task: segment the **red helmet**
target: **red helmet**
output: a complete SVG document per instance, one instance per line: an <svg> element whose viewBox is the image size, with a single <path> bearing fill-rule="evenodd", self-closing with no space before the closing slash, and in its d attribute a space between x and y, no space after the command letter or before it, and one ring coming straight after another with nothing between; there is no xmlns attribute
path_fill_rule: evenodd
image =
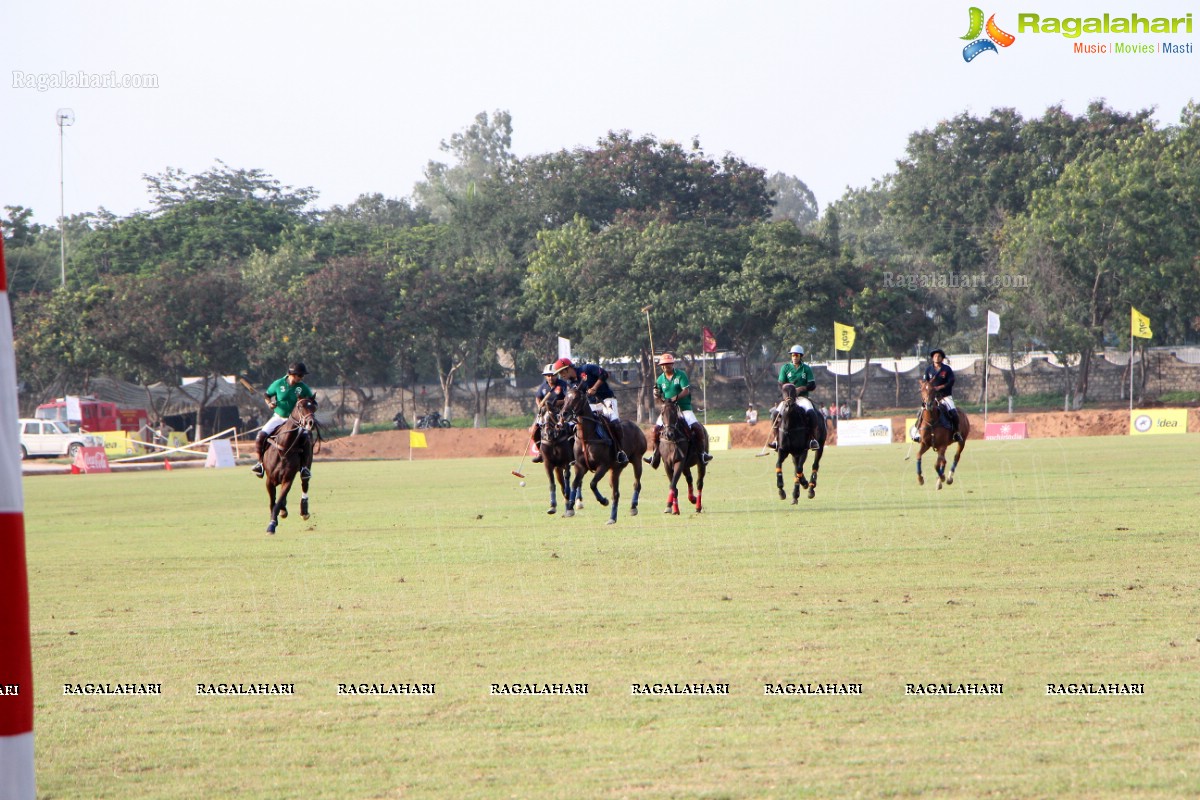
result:
<svg viewBox="0 0 1200 800"><path fill-rule="evenodd" d="M567 358L561 358L555 361L553 365L555 373L559 372L568 367L573 367L571 360Z"/></svg>

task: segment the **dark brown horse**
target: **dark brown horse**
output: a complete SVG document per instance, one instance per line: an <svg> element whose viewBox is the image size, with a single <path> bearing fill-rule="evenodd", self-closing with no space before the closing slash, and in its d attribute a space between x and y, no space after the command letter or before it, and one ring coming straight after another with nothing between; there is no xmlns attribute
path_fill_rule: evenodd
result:
<svg viewBox="0 0 1200 800"><path fill-rule="evenodd" d="M921 380L922 407L918 417L916 426L919 432L921 446L917 456L916 465L919 484L924 485L921 460L924 453L931 448L937 451L937 459L935 466L938 476L937 490L941 490L944 481L948 486L953 484L955 471L970 432L970 427L967 415L964 411L958 409L959 431L963 439L958 444L948 477L945 473L946 459L946 450L954 441L952 431L941 422L943 408L932 387L932 381Z"/></svg>
<svg viewBox="0 0 1200 800"><path fill-rule="evenodd" d="M289 418L269 439L263 459L265 481L270 503L271 516L266 532L274 535L279 519L287 517L287 497L296 476L302 468L310 468L315 447L320 441L320 428L315 417L317 405L315 399L301 398ZM304 519L309 519L308 500L308 477L301 477L301 514Z"/></svg>
<svg viewBox="0 0 1200 800"><path fill-rule="evenodd" d="M689 434L689 423L683 418L677 403L673 400L663 398L661 411L662 429L658 445L658 451L664 471L669 481L669 492L665 513L679 514L678 493L677 485L681 476L686 480L689 502L694 505L697 513L702 512L702 493L706 471L706 465L701 457L708 449L708 434L703 425L697 424L699 431L696 442ZM694 486L691 470L695 466L697 473L696 481Z"/></svg>
<svg viewBox="0 0 1200 800"><path fill-rule="evenodd" d="M549 484L550 506L546 514L555 514L557 510L556 480L561 489L564 500L569 502L571 495L571 465L574 461L573 432L561 415L552 409L546 409L542 414L538 447L542 457ZM582 501L577 503L582 509Z"/></svg>
<svg viewBox="0 0 1200 800"><path fill-rule="evenodd" d="M780 499L786 499L781 465L790 454L793 460L795 477L791 504L797 504L802 487L808 490L809 500L815 497L819 467L827 437L824 420L819 413L811 414L797 402L795 385L783 384L784 410L780 416L777 443L778 454L776 467L777 487ZM811 480L804 477L804 465L814 439L818 444L813 460Z"/></svg>
<svg viewBox="0 0 1200 800"><path fill-rule="evenodd" d="M573 516L575 503L581 499L581 487L585 472L592 471L594 475L589 485L600 506L609 506L609 500L599 493L598 483L605 474L609 474L612 497L609 524L615 524L620 496L620 473L627 467L633 467L634 487L630 510L630 516L637 516L641 483L642 459L647 447L645 436L638 426L629 421L620 421L622 446L630 461L624 464L617 464L615 448L610 441L602 438L598 430L603 423L595 417L585 391L573 385L565 395L562 406L562 416L575 422L574 455L575 475L564 516Z"/></svg>

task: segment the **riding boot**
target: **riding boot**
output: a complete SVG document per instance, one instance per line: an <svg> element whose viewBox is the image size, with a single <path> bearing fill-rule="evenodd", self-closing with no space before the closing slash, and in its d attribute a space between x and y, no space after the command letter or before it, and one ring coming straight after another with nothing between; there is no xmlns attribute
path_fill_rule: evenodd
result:
<svg viewBox="0 0 1200 800"><path fill-rule="evenodd" d="M662 425L655 425L653 432L651 447L653 452L652 456L645 456L644 461L650 465L652 469L657 469L661 461L661 456L658 448L662 431Z"/></svg>
<svg viewBox="0 0 1200 800"><path fill-rule="evenodd" d="M714 457L707 452L702 450L703 446L701 439L701 429L699 424L689 426L689 437L693 446L701 450L700 457L700 462L707 465Z"/></svg>
<svg viewBox="0 0 1200 800"><path fill-rule="evenodd" d="M769 449L778 449L778 444L780 420L782 418L778 415L774 415L772 423L772 432L771 439L768 445Z"/></svg>
<svg viewBox="0 0 1200 800"><path fill-rule="evenodd" d="M535 422L531 428L531 441L536 448L540 443L540 433L541 427L540 423ZM535 455L530 459L532 463L543 463L543 456L539 448L537 455Z"/></svg>
<svg viewBox="0 0 1200 800"><path fill-rule="evenodd" d="M261 479L264 475L264 469L263 460L267 443L267 435L260 431L257 436L255 443L257 463L252 469L253 473Z"/></svg>
<svg viewBox="0 0 1200 800"><path fill-rule="evenodd" d="M622 446L622 438L621 423L608 420L609 428L616 451L616 463L620 465L627 464L629 460Z"/></svg>
<svg viewBox="0 0 1200 800"><path fill-rule="evenodd" d="M959 431L959 415L957 409L948 410L948 415L950 418L953 428L953 432L952 437L953 441L960 443L964 441L960 432Z"/></svg>
<svg viewBox="0 0 1200 800"><path fill-rule="evenodd" d="M807 410L808 417L810 426L811 436L809 444L809 450L816 451L820 449L820 443L816 437L820 429L821 422L819 416L815 410Z"/></svg>
<svg viewBox="0 0 1200 800"><path fill-rule="evenodd" d="M304 464L299 471L299 477L303 480L307 480L311 479L311 467L313 455L313 445L310 435L304 434Z"/></svg>

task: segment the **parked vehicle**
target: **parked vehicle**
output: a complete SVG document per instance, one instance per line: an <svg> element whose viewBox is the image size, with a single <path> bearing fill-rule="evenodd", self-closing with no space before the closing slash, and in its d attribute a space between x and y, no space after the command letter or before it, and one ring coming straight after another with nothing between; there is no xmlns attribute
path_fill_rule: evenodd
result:
<svg viewBox="0 0 1200 800"><path fill-rule="evenodd" d="M123 430L137 433L148 420L148 414L146 410L138 408L119 408L116 403L101 401L92 396L69 396L39 405L35 412L35 418L45 420L57 420L66 423L71 430L82 430L91 432Z"/></svg>
<svg viewBox="0 0 1200 800"><path fill-rule="evenodd" d="M31 419L23 418L19 421L19 432L21 456L22 460L34 457L57 457L66 456L74 458L82 447L103 447L104 443L101 437L71 431L65 422L54 420Z"/></svg>
<svg viewBox="0 0 1200 800"><path fill-rule="evenodd" d="M418 429L443 428L451 428L451 421L442 417L436 410L418 418L415 427Z"/></svg>

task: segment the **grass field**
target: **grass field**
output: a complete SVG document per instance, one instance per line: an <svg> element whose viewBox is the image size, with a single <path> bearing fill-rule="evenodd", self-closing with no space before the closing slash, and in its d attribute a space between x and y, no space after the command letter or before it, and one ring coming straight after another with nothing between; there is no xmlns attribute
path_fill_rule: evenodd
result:
<svg viewBox="0 0 1200 800"><path fill-rule="evenodd" d="M703 515L664 516L665 478L647 470L639 517L628 516L629 481L616 527L594 501L575 519L549 517L541 472L520 489L507 459L317 464L311 521L290 518L267 537L265 491L247 470L189 470L25 479L32 620L39 797L52 798L776 798L815 797L1176 798L1200 793L1200 435L972 442L951 488L918 487L903 445L828 450L816 499L794 507L775 498L773 461L743 450L721 453L710 469ZM197 683L293 683L292 696L198 696ZM437 684L434 695L338 696L338 683ZM766 696L765 683L862 684L860 695ZM162 695L63 695L63 684L162 683ZM729 695L633 696L631 684L729 684ZM1144 694L1047 696L1047 683L1144 684ZM1003 695L906 695L907 684L1003 683ZM588 683L588 695L494 696L491 685Z"/></svg>

